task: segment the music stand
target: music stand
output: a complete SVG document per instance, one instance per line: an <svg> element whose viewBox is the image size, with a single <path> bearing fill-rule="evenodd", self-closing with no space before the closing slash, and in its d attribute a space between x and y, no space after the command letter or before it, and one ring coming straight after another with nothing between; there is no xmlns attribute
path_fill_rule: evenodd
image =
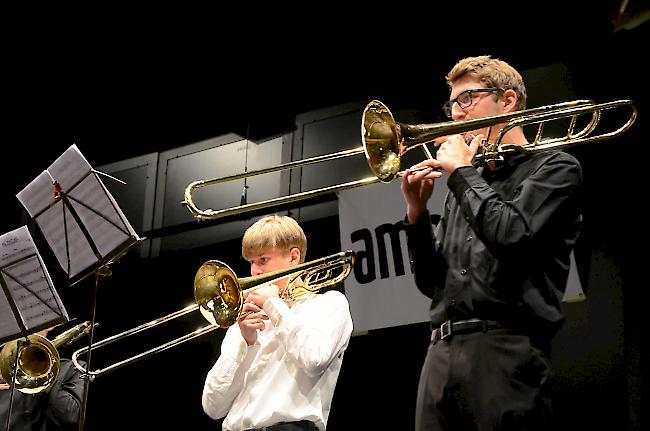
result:
<svg viewBox="0 0 650 431"><path fill-rule="evenodd" d="M26 226L23 226L0 236L0 285L3 293L0 297L0 344L23 337L67 321L69 317L57 292L53 285L51 278ZM16 372L18 364L14 362L11 382L12 392L10 397L6 428L8 429L10 421L16 380ZM9 376L3 376L9 381Z"/></svg>
<svg viewBox="0 0 650 431"><path fill-rule="evenodd" d="M86 363L86 381L80 419L80 430L83 430L88 392L90 361L95 324L97 290L100 276L110 275L109 266L129 249L141 240L99 177L100 172L94 170L74 143L42 173L16 195L36 224L67 276L69 285L75 284L91 274L95 274L89 347Z"/></svg>
<svg viewBox="0 0 650 431"><path fill-rule="evenodd" d="M61 156L19 193L17 197L35 222L68 277L68 284L72 285L99 269L112 263L140 240L114 199L99 177L99 172L94 170L75 145L71 145Z"/></svg>

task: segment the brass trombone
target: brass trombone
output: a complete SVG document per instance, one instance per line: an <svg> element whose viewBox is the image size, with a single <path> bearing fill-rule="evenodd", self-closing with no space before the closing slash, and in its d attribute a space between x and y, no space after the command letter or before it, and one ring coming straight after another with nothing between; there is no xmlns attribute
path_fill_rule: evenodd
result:
<svg viewBox="0 0 650 431"><path fill-rule="evenodd" d="M88 320L62 333L51 341L45 337L36 333L31 334L24 338L9 341L4 344L0 352L0 373L7 383L11 384L15 377L15 389L26 394L35 394L50 388L55 383L60 371L60 356L57 349L65 345L71 344L90 331L91 325Z"/></svg>
<svg viewBox="0 0 650 431"><path fill-rule="evenodd" d="M201 265L195 276L194 285L195 304L102 340L90 346L85 347L74 352L71 359L75 367L84 373L87 378L92 381L97 377L154 354L168 349L219 328L227 328L246 315L242 311L244 295L262 286L284 278L288 279L283 299L293 300L307 293L314 293L325 288L342 282L350 273L354 264L355 252L348 250L288 268L250 277L238 278L230 267L224 263L216 260L210 260ZM197 310L197 308L210 324L163 344L103 368L92 371L86 369L79 361L79 356L116 341L136 334Z"/></svg>
<svg viewBox="0 0 650 431"><path fill-rule="evenodd" d="M444 136L471 131L500 124L505 124L493 143L485 142L475 159L482 162L502 158L512 152L530 152L559 149L579 144L598 141L616 137L629 129L636 119L637 111L632 100L621 100L598 104L588 100L576 100L495 116L469 120L415 125L397 123L386 105L374 99L364 109L361 124L361 134L362 146L352 149L281 164L276 166L229 176L195 181L186 186L182 203L198 221L215 219L229 215L234 215L320 196L326 194L380 182L387 182L403 174L400 170L400 159L408 151L421 145L428 158L433 158L426 145ZM276 172L317 163L353 156L364 154L374 176L259 202L218 210L197 208L192 198L192 193L200 188L272 172ZM602 111L629 106L631 113L629 119L618 128L608 133L591 135L600 121ZM510 129L531 124L539 124L533 143L526 146L500 144L504 134ZM544 124L559 119L571 119L565 137L542 139ZM591 113L591 120L580 130L575 131L578 116Z"/></svg>

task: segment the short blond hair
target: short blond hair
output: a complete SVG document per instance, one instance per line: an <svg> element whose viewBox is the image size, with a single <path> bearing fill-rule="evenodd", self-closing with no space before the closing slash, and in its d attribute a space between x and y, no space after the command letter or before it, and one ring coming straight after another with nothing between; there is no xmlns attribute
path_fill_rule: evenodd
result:
<svg viewBox="0 0 650 431"><path fill-rule="evenodd" d="M285 251L289 251L295 247L299 249L301 254L300 262L304 262L307 249L307 240L303 230L296 220L288 216L278 215L269 215L258 220L248 228L244 234L242 241L242 255L247 261L260 252L269 249L276 249Z"/></svg>
<svg viewBox="0 0 650 431"><path fill-rule="evenodd" d="M514 90L517 95L517 103L516 108L523 111L526 107L526 101L527 97L525 85L522 77L519 72L506 62L498 59L492 58L488 55L483 56L469 57L462 59L455 64L445 78L448 85L451 86L455 81L468 74L478 79L487 87L494 87L506 90L510 89Z"/></svg>

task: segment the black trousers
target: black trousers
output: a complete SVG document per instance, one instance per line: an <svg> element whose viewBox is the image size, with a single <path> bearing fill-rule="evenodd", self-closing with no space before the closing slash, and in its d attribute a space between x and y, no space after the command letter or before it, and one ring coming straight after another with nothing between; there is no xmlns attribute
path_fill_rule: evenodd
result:
<svg viewBox="0 0 650 431"><path fill-rule="evenodd" d="M493 329L463 334L455 334L448 338L430 344L420 378L416 408L416 431L432 431L443 430L458 431L553 430L549 389L551 373L549 360L543 352L532 345L528 336L508 329Z"/></svg>

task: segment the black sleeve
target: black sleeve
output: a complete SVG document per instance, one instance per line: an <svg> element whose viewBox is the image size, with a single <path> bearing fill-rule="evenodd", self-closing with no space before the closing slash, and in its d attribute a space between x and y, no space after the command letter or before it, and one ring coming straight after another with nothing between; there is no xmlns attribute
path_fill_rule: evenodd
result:
<svg viewBox="0 0 650 431"><path fill-rule="evenodd" d="M554 236L556 230L560 229L576 217L579 207L580 188L582 184L582 173L579 163L571 156L561 152L557 152L548 157L540 159L540 163L532 167L530 173L518 186L512 199L506 200L491 188L474 168L459 168L450 175L448 185L460 206L473 231L477 234L493 256L499 259L506 257L527 256L533 255L538 248L540 243Z"/></svg>
<svg viewBox="0 0 650 431"><path fill-rule="evenodd" d="M427 211L426 217L422 217L421 220L414 224L409 224L406 216L404 222L407 235L407 242L411 267L415 279L416 285L420 292L429 298L433 298L436 290L444 288L444 282L447 270L447 264L439 250L439 246L436 242L429 214ZM440 220L438 230L444 229L444 220Z"/></svg>

